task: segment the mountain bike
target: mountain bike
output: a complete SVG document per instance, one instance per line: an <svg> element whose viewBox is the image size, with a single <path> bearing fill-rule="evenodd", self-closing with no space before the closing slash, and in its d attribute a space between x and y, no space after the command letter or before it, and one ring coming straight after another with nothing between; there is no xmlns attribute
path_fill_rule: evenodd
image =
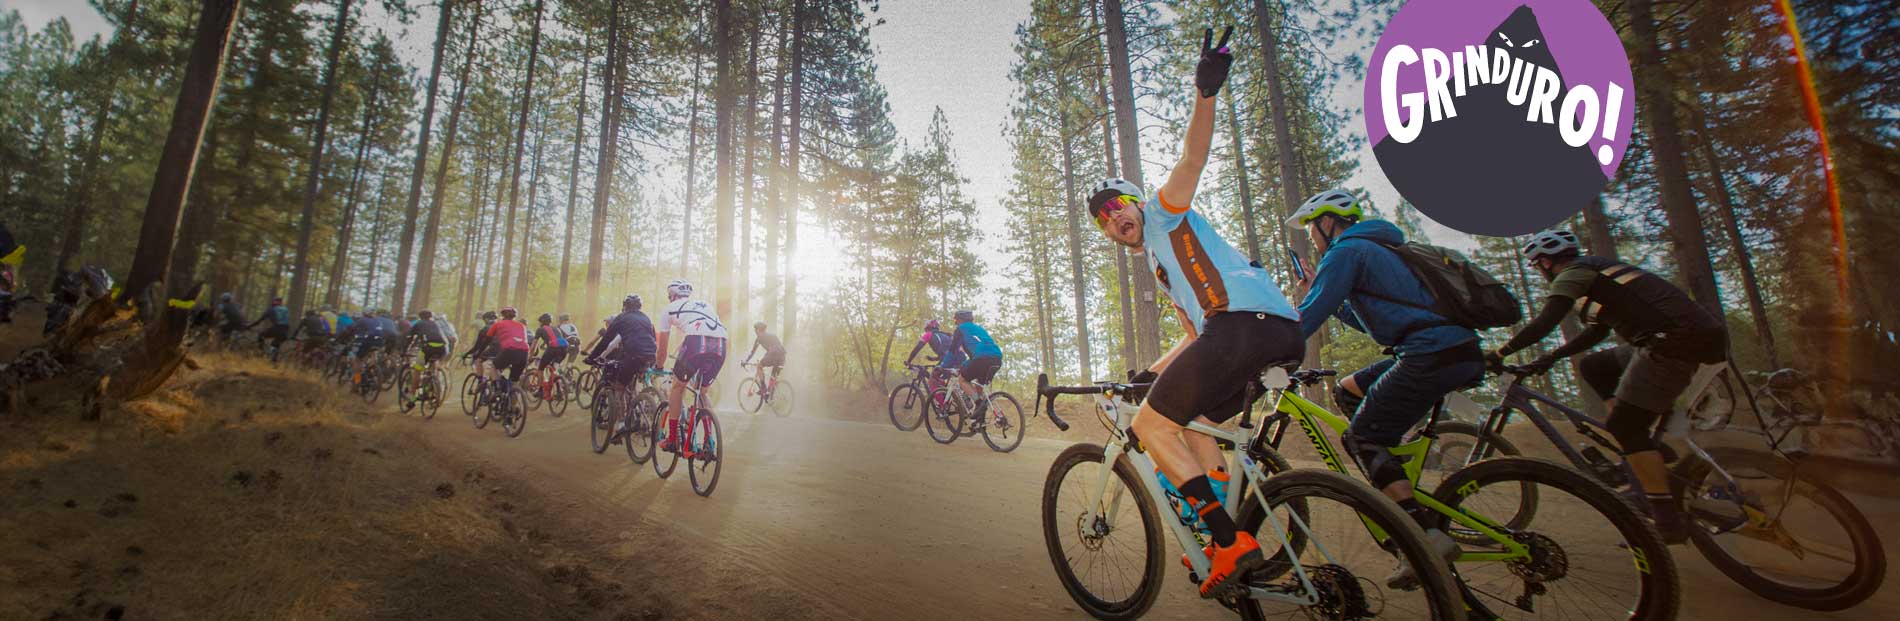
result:
<svg viewBox="0 0 1900 621"><path fill-rule="evenodd" d="M601 374L600 368L590 367L575 374L571 383L575 388L576 404L583 408L590 408L592 396L596 394Z"/></svg>
<svg viewBox="0 0 1900 621"><path fill-rule="evenodd" d="M374 403L384 389L382 375L385 371L378 355L373 355L363 362L360 371L346 377L352 380L351 388L352 392L363 399L365 403Z"/></svg>
<svg viewBox="0 0 1900 621"><path fill-rule="evenodd" d="M929 401L932 405L926 420L927 430L932 439L942 444L954 442L957 438L982 434L987 444L996 452L1009 453L1021 444L1025 427L1024 414L1018 401L1006 392L999 391L988 393L981 401L964 391L956 381L949 381L931 391ZM978 384L979 390L987 390L986 386ZM982 410L983 416L975 415Z"/></svg>
<svg viewBox="0 0 1900 621"><path fill-rule="evenodd" d="M590 440L594 453L601 454L614 443L625 443L629 460L636 464L643 464L653 456L653 429L657 424L657 413L662 407L663 396L649 383L654 371L650 370L644 375L640 384L621 386L608 382L601 382L590 400ZM611 370L624 363L618 361L605 361L600 368Z"/></svg>
<svg viewBox="0 0 1900 621"><path fill-rule="evenodd" d="M1654 434L1670 467L1671 489L1691 525L1688 533L1695 548L1729 578L1768 600L1812 610L1831 611L1854 607L1873 595L1884 581L1886 558L1879 536L1863 514L1844 495L1800 470L1801 462L1785 458L1769 435L1771 453L1699 445L1687 432L1697 422L1679 407ZM1613 488L1628 485L1636 479L1626 463L1612 458L1618 445L1608 436L1607 423L1567 406L1522 384L1529 375L1522 367L1507 367L1496 377L1504 400L1481 422L1440 426L1439 435L1450 437L1436 461L1450 466L1498 455L1517 456L1520 450L1503 435L1512 418L1528 419L1574 466ZM1691 380L1689 404L1706 402L1705 391L1715 390L1727 364L1705 365ZM1561 414L1588 443L1574 447L1539 406ZM1543 500L1526 492L1509 524L1529 521ZM1690 453L1679 457L1671 442L1685 446Z"/></svg>
<svg viewBox="0 0 1900 621"><path fill-rule="evenodd" d="M447 381L447 373L417 358L412 358L404 368L398 382L398 393L402 409L405 413L416 407L421 407L420 414L424 420L432 420L439 409L446 389Z"/></svg>
<svg viewBox="0 0 1900 621"><path fill-rule="evenodd" d="M662 478L668 478L675 468L680 457L686 457L688 464L688 470L695 492L702 497L710 496L716 486L721 469L723 443L717 418L706 401L705 383L695 376L687 385L688 398L684 401L691 416L683 417L690 422L682 427L682 417L667 408L651 431L653 445L667 456L656 454L653 461L656 474ZM656 371L650 377L670 376L668 371Z"/></svg>
<svg viewBox="0 0 1900 621"><path fill-rule="evenodd" d="M539 367L538 363L530 362L531 367L523 378L524 389L528 396L531 408L537 408L544 403L548 408L550 415L556 418L563 416L567 408L570 390L569 385L556 366Z"/></svg>
<svg viewBox="0 0 1900 621"><path fill-rule="evenodd" d="M756 377L749 376L739 384L739 406L749 414L757 414L762 407L769 406L776 416L784 417L789 415L794 401L794 392L789 382L784 381L775 373L769 376L762 386ZM757 368L757 363L742 363L742 368Z"/></svg>
<svg viewBox="0 0 1900 621"><path fill-rule="evenodd" d="M924 415L935 405L942 405L941 394L933 394L933 390L945 384L943 374L949 371L940 370L937 365L925 365L905 364L906 368L914 373L910 381L893 389L888 401L890 418L895 427L901 431L912 431L924 423Z"/></svg>
<svg viewBox="0 0 1900 621"><path fill-rule="evenodd" d="M518 437L525 427L529 407L526 394L518 387L506 382L503 378L481 380L477 390L477 413L473 418L473 424L478 429L485 428L492 419L499 419L507 436L511 438ZM509 384L504 390L503 384Z"/></svg>
<svg viewBox="0 0 1900 621"><path fill-rule="evenodd" d="M1265 447L1264 426L1255 427L1250 408L1233 431L1193 422L1187 428L1239 448L1228 458L1227 471L1235 474L1220 509L1237 513L1236 524L1257 538L1269 564L1249 575L1229 577L1245 590L1216 600L1248 619L1297 615L1334 619L1360 619L1383 615L1404 618L1465 619L1458 588L1445 561L1431 552L1422 529L1392 501L1348 475L1317 469L1292 470L1282 457ZM1045 480L1041 506L1043 533L1051 562L1066 591L1085 612L1098 619L1131 619L1143 616L1158 597L1165 571L1163 526L1182 551L1190 583L1198 585L1209 570L1206 535L1179 517L1178 501L1160 485L1157 467L1130 426L1149 385L1100 382L1087 386L1049 386L1046 374L1038 378L1037 405L1061 431L1070 428L1053 410L1057 395L1092 395L1098 420L1110 432L1106 446L1080 442L1058 455ZM1420 579L1412 590L1380 589L1361 575L1389 570L1395 554Z"/></svg>

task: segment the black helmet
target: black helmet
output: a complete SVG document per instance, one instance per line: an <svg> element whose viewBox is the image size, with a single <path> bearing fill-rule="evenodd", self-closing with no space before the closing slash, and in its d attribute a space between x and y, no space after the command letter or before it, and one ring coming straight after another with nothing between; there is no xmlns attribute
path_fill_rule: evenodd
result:
<svg viewBox="0 0 1900 621"><path fill-rule="evenodd" d="M538 318L539 323L544 324L550 324L553 319L552 315L547 313L542 313Z"/></svg>
<svg viewBox="0 0 1900 621"><path fill-rule="evenodd" d="M973 321L973 311L967 310L957 310L953 316L954 320L959 323L968 322Z"/></svg>
<svg viewBox="0 0 1900 621"><path fill-rule="evenodd" d="M481 316L483 320L492 322L498 319L498 314L493 310L484 312Z"/></svg>
<svg viewBox="0 0 1900 621"><path fill-rule="evenodd" d="M425 309L418 312L418 316L424 320L429 320L433 318L433 313L429 310Z"/></svg>
<svg viewBox="0 0 1900 621"><path fill-rule="evenodd" d="M763 331L767 328L767 324L763 322L756 322L753 327L757 331Z"/></svg>
<svg viewBox="0 0 1900 621"><path fill-rule="evenodd" d="M633 311L634 310L640 310L642 306L642 298L637 294L628 294L623 300L623 310Z"/></svg>

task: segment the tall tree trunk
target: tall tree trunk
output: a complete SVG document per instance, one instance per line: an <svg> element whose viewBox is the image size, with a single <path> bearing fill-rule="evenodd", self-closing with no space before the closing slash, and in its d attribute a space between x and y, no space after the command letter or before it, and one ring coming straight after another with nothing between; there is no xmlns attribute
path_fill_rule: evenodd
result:
<svg viewBox="0 0 1900 621"><path fill-rule="evenodd" d="M328 53L323 80L324 84L314 136L311 159L305 181L294 270L287 302L292 316L301 316L308 282L310 241L314 224L319 183L323 171L322 162L326 150L329 119L337 84L337 69L345 42L352 0L338 0L339 7Z"/></svg>
<svg viewBox="0 0 1900 621"><path fill-rule="evenodd" d="M375 114L380 83L375 76L370 76L371 88L366 99L363 122L359 134L358 147L346 199L343 205L342 220L337 230L337 242L325 292L323 306L334 307L338 304L344 279L344 271L352 234L355 211L372 135L376 124ZM379 198L382 190L379 186L378 191Z"/></svg>
<svg viewBox="0 0 1900 621"><path fill-rule="evenodd" d="M1717 200L1717 211L1740 273L1752 319L1769 361L1769 368L1780 369L1781 365L1768 315L1751 254L1742 236L1724 165L1713 149L1713 138L1703 118L1698 113L1700 150L1709 174L1709 180Z"/></svg>
<svg viewBox="0 0 1900 621"><path fill-rule="evenodd" d="M1121 0L1105 0L1103 4L1112 90L1114 94L1115 125L1120 137L1117 144L1120 151L1122 176L1137 186L1145 188L1142 172L1134 95L1127 46L1128 39ZM1139 364L1148 364L1160 357L1158 313L1153 270L1145 254L1133 254L1131 258L1131 269L1139 274L1133 275L1136 353Z"/></svg>
<svg viewBox="0 0 1900 621"><path fill-rule="evenodd" d="M538 125L532 161L527 201L521 240L522 251L516 266L516 283L514 289L514 306L526 308L527 304L527 290L529 282L531 250L536 248L534 244L535 211L537 206L537 191L541 179L544 149L546 138L546 115L541 115Z"/></svg>
<svg viewBox="0 0 1900 621"><path fill-rule="evenodd" d="M1724 317L1699 213L1690 187L1673 97L1675 92L1673 81L1664 68L1650 0L1629 0L1631 34L1636 52L1639 80L1636 86L1646 109L1639 114L1648 124L1651 153L1654 160L1669 236L1673 242L1670 247L1679 274L1696 300L1718 317Z"/></svg>
<svg viewBox="0 0 1900 621"><path fill-rule="evenodd" d="M1247 249L1250 259L1257 264L1262 262L1259 240L1256 229L1256 221L1253 198L1243 142L1237 102L1233 89L1226 89L1226 97L1228 105L1229 130L1234 161L1233 172L1239 190Z"/></svg>
<svg viewBox="0 0 1900 621"><path fill-rule="evenodd" d="M802 120L804 97L805 60L804 33L808 25L802 0L793 0L794 28L791 55L791 72L788 126L784 208L782 212L784 237L783 254L788 263L797 253L797 233L800 204L802 133ZM787 271L783 307L784 340L794 340L797 327L797 297L798 279Z"/></svg>
<svg viewBox="0 0 1900 621"><path fill-rule="evenodd" d="M692 245L691 225L693 209L696 203L698 152L698 123L701 107L700 88L703 63L702 56L696 45L693 64L693 92L689 107L685 202L682 208L681 223L681 248L677 273L683 278L687 277L687 273Z"/></svg>
<svg viewBox="0 0 1900 621"><path fill-rule="evenodd" d="M733 244L732 235L735 209L734 162L735 157L733 119L736 104L735 73L733 65L732 0L714 0L715 94L715 221L716 229L713 285L716 310L721 318L730 318L734 286Z"/></svg>
<svg viewBox="0 0 1900 621"><path fill-rule="evenodd" d="M166 282L177 283L195 282L200 255L203 251L204 241L212 238L217 228L217 221L223 206L212 200L199 200L185 207L182 226L173 247L173 256ZM223 131L210 131L203 149L202 159L215 162L222 140Z"/></svg>
<svg viewBox="0 0 1900 621"><path fill-rule="evenodd" d="M1280 188L1287 216L1291 216L1297 209L1304 193L1294 170L1295 157L1289 119L1291 112L1283 84L1284 78L1279 66L1279 40L1272 26L1266 0L1253 0L1255 24L1258 39L1261 43L1262 71L1267 78L1270 111L1277 144L1280 173ZM1317 263L1311 259L1311 246L1304 230L1287 227L1288 242L1299 259L1310 269L1316 269ZM1316 332L1308 341L1304 364L1308 368L1321 366L1319 355L1324 346L1326 332Z"/></svg>
<svg viewBox="0 0 1900 621"><path fill-rule="evenodd" d="M1089 314L1087 309L1088 289L1084 274L1080 218L1081 209L1065 206L1066 218L1073 300L1075 312L1076 341L1079 358L1079 380L1085 382L1092 381L1093 371L1088 324ZM1074 183L1074 167L1067 119L1058 118L1061 128L1061 159L1064 189L1064 195L1072 200L1079 196Z"/></svg>
<svg viewBox="0 0 1900 621"><path fill-rule="evenodd" d="M169 271L174 243L208 117L217 94L225 59L225 52L241 8L242 0L203 0L193 42L172 115L171 126L160 154L132 263L119 298L121 303L137 300ZM182 332L182 324L175 335L168 331L148 333L148 352L155 340L169 348L175 347ZM169 294L175 297L191 292L191 283L174 282L168 284Z"/></svg>
<svg viewBox="0 0 1900 621"><path fill-rule="evenodd" d="M756 155L756 121L758 113L758 62L760 39L758 29L760 22L754 14L754 19L750 20L745 98L742 109L744 116L740 127L744 142L743 165L739 178L743 184L743 194L740 212L739 258L734 286L740 326L752 324L750 280L750 266L752 258L752 221L756 202L757 188L755 177Z"/></svg>
<svg viewBox="0 0 1900 621"><path fill-rule="evenodd" d="M368 261L362 303L366 307L374 306L374 287L376 280L377 270L380 265L384 234L387 227L384 214L385 202L382 188L387 184L379 182L377 196L373 203L373 209L371 213L372 229L371 253ZM398 290L403 287L399 281L392 284L392 290ZM389 312L401 315L392 308Z"/></svg>
<svg viewBox="0 0 1900 621"><path fill-rule="evenodd" d="M442 150L433 182L430 208L422 232L422 241L414 273L414 286L411 304L418 307L426 307L431 302L438 234L446 193L446 181L448 172L453 162L453 154L470 79L470 73L478 53L481 16L479 1L471 15L469 37L464 65L459 73L457 86L442 139ZM408 263L409 255L405 251L398 258L398 286L405 282L410 273L402 268ZM402 304L392 304L392 310L402 311ZM405 245L410 236L404 235Z"/></svg>
<svg viewBox="0 0 1900 621"><path fill-rule="evenodd" d="M404 310L410 266L422 189L426 173L432 127L447 41L452 37L451 20L455 0L441 0L436 36L424 108L419 127L416 154L405 204L404 219L399 238L396 279L397 284L392 294L391 310L400 314ZM427 287L423 286L420 272L417 279L417 299L412 303L419 308L427 305ZM432 208L432 215L426 236L433 241L437 220L433 215L438 208L438 202ZM433 244L424 251L425 256L433 254ZM441 193L441 186L438 182L436 192Z"/></svg>
<svg viewBox="0 0 1900 621"><path fill-rule="evenodd" d="M121 21L121 27L116 30L105 52L102 66L108 77L101 96L97 96L98 106L91 124L85 158L74 184L75 193L68 213L55 262L56 272L63 273L70 268L72 259L78 254L80 242L84 235L85 224L89 219L97 171L103 152L103 137L108 128L112 105L117 96L120 72L113 63L121 54L125 32L131 28L140 6L140 0L131 0L127 5Z"/></svg>
<svg viewBox="0 0 1900 621"><path fill-rule="evenodd" d="M1119 244L1111 244L1115 246L1118 284L1117 293L1120 310L1120 344L1122 359L1122 369L1136 369L1138 364L1135 342L1134 311L1132 302L1130 265L1127 249ZM1101 27L1101 3L1091 3L1091 17L1093 29L1103 34L1095 36L1097 70L1092 72L1097 108L1104 111L1110 111L1108 65L1105 46L1102 41L1106 34ZM1116 151L1117 147L1112 112L1104 112L1100 119L1105 170L1108 177L1120 177Z"/></svg>
<svg viewBox="0 0 1900 621"><path fill-rule="evenodd" d="M626 62L620 40L620 20L622 0L612 0L608 28L605 100L603 104L601 140L597 163L595 191L593 206L589 259L586 281L586 297L583 304L584 325L594 325L599 315L600 281L602 273L607 209L616 162L619 128L618 115L623 88L620 72Z"/></svg>
<svg viewBox="0 0 1900 621"><path fill-rule="evenodd" d="M1615 260L1620 260L1610 222L1601 195L1598 195L1583 209L1583 218L1588 235L1585 241L1587 250L1590 254Z"/></svg>
<svg viewBox="0 0 1900 621"><path fill-rule="evenodd" d="M776 74L774 80L774 99L772 111L772 125L768 154L770 162L767 173L768 195L762 218L764 229L765 284L761 298L766 322L775 325L779 323L780 292L779 253L779 238L785 177L782 155L783 151L785 91L789 73L788 54L790 35L796 23L795 10L782 11L778 30Z"/></svg>
<svg viewBox="0 0 1900 621"><path fill-rule="evenodd" d="M520 97L521 102L514 143L510 179L508 206L501 259L503 266L500 276L498 301L509 299L508 265L514 264L517 271L522 271L513 254L514 242L513 231L519 196L522 157L524 151L529 115L532 106L541 31L541 21L545 0L536 0L525 78ZM521 247L521 260L525 261L528 251L525 240ZM514 299L520 304L521 296L517 294Z"/></svg>
<svg viewBox="0 0 1900 621"><path fill-rule="evenodd" d="M587 106L588 54L591 48L591 32L583 43L579 59L580 65L581 84L578 99L570 162L568 192L560 259L557 308L563 311L567 309L567 299L573 238L574 209L578 192L578 173L580 164L581 146L584 140L584 124Z"/></svg>

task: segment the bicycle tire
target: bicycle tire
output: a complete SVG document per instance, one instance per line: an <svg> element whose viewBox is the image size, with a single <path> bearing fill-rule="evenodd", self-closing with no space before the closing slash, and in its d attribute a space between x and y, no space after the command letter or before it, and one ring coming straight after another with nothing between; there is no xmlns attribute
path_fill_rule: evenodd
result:
<svg viewBox="0 0 1900 621"><path fill-rule="evenodd" d="M948 445L961 437L964 424L964 415L950 402L950 397L945 388L937 388L930 396L925 423L927 433L936 443Z"/></svg>
<svg viewBox="0 0 1900 621"><path fill-rule="evenodd" d="M501 397L504 417L502 421L504 431L509 438L518 438L526 426L529 412L529 400L526 393L517 388L511 387L507 394Z"/></svg>
<svg viewBox="0 0 1900 621"><path fill-rule="evenodd" d="M1260 484L1259 495L1267 499L1268 506L1292 505L1297 512L1305 509L1308 497L1326 498L1350 507L1363 519L1371 521L1388 535L1385 545L1406 559L1414 561L1413 573L1420 578L1418 589L1423 591L1433 619L1458 620L1465 618L1465 607L1459 585L1445 560L1430 551L1424 532L1403 509L1375 489L1352 477L1328 470L1313 468L1285 471L1268 478ZM1256 500L1243 503L1239 523L1251 533L1257 533L1268 512ZM1257 600L1243 599L1238 602L1243 618L1262 618L1264 614ZM1270 533L1261 546L1277 545L1280 540ZM1284 550L1275 556L1285 565ZM1290 525L1282 525L1295 531L1299 529ZM1258 581L1260 573L1256 572L1253 579Z"/></svg>
<svg viewBox="0 0 1900 621"><path fill-rule="evenodd" d="M406 414L413 410L416 404L410 399L413 395L415 381L410 378L414 370L406 367L399 373L396 387L399 409L402 413Z"/></svg>
<svg viewBox="0 0 1900 621"><path fill-rule="evenodd" d="M1849 537L1855 558L1853 572L1836 584L1817 588L1786 584L1764 575L1734 555L1706 527L1690 527L1691 541L1700 553L1723 574L1750 591L1772 601L1814 611L1838 611L1856 606L1875 594L1884 582L1887 561L1877 532L1853 503L1831 487L1802 475L1797 468L1770 454L1720 447L1708 452L1731 473L1751 468L1779 479L1795 478L1796 493L1807 497L1828 513ZM1674 467L1677 482L1702 481L1712 470L1709 463L1698 458L1680 462ZM1679 498L1688 498L1683 490L1677 490Z"/></svg>
<svg viewBox="0 0 1900 621"><path fill-rule="evenodd" d="M741 410L748 414L757 415L764 404L763 388L756 378L748 377L741 381L738 388L739 403Z"/></svg>
<svg viewBox="0 0 1900 621"><path fill-rule="evenodd" d="M1616 529L1638 569L1640 594L1629 619L1675 619L1680 606L1681 588L1676 563L1655 527L1619 494L1576 469L1547 460L1524 457L1497 457L1476 462L1448 476L1434 492L1434 497L1449 506L1458 507L1472 494L1489 484L1519 481L1540 483L1565 492L1586 504Z"/></svg>
<svg viewBox="0 0 1900 621"><path fill-rule="evenodd" d="M1270 446L1260 446L1258 451L1250 456L1268 478L1292 471L1293 467L1287 459ZM1275 580L1290 571L1297 557L1289 558L1287 548L1283 547L1267 558L1267 564L1253 573L1256 579ZM1255 515L1250 518L1246 512L1247 504L1258 504L1250 498L1248 480L1243 476L1239 478L1241 506L1236 523L1251 533L1257 533L1259 524L1249 524L1245 520L1254 519L1264 522L1264 514ZM1296 555L1303 551L1308 543L1308 535L1305 531L1293 530L1288 533L1287 540L1292 553ZM1302 499L1291 508L1304 521L1310 517L1309 509Z"/></svg>
<svg viewBox="0 0 1900 621"><path fill-rule="evenodd" d="M767 404L776 416L783 418L789 416L795 402L795 393L789 382L781 379L777 383Z"/></svg>
<svg viewBox="0 0 1900 621"><path fill-rule="evenodd" d="M982 434L986 443L997 453L1010 453L1022 444L1025 427L1025 421L1022 409L1014 397L1005 392L997 391L989 396L990 405L984 416L985 420L982 429Z"/></svg>
<svg viewBox="0 0 1900 621"><path fill-rule="evenodd" d="M603 386L596 389L602 393L594 396L588 409L590 413L590 443L594 454L603 454L610 444L614 428L618 424L617 416L618 412L613 406L613 396L604 392L612 389Z"/></svg>
<svg viewBox="0 0 1900 621"><path fill-rule="evenodd" d="M442 401L446 382L446 374L438 370L427 374L423 388L425 396L420 403L421 415L424 421L432 420L438 412Z"/></svg>
<svg viewBox="0 0 1900 621"><path fill-rule="evenodd" d="M1445 448L1463 446L1468 457L1470 447L1475 447L1480 434L1477 425L1462 421L1439 421L1434 428L1437 438L1425 457L1426 463L1422 465L1419 480L1414 482L1416 487L1422 489L1437 489L1444 479L1466 466L1463 462L1454 464L1446 463ZM1519 492L1519 508L1510 520L1503 520L1503 525L1514 530L1524 528L1540 506L1536 485L1524 483ZM1490 450L1480 458L1488 458L1500 455L1511 457L1521 456L1519 449L1507 439L1497 433L1485 432L1482 437L1490 443ZM1489 545L1489 539L1479 534L1455 530L1448 533L1462 545ZM1404 440L1410 442L1417 439L1418 432L1414 432Z"/></svg>
<svg viewBox="0 0 1900 621"><path fill-rule="evenodd" d="M479 393L480 381L474 373L465 374L464 380L461 384L460 403L465 415L473 416L480 405L479 400Z"/></svg>
<svg viewBox="0 0 1900 621"><path fill-rule="evenodd" d="M496 399L489 394L489 390L484 386L478 386L477 393L477 413L473 418L474 428L481 429L486 427L493 416L496 403Z"/></svg>
<svg viewBox="0 0 1900 621"><path fill-rule="evenodd" d="M929 397L914 384L907 383L894 388L888 399L888 411L892 424L900 431L913 431L923 424L925 413L929 411Z"/></svg>
<svg viewBox="0 0 1900 621"><path fill-rule="evenodd" d="M562 418L567 410L568 400L567 392L568 388L564 380L558 375L552 375L549 380L548 385L543 385L543 391L550 393L546 398L546 406L551 417L556 418Z"/></svg>
<svg viewBox="0 0 1900 621"><path fill-rule="evenodd" d="M702 409L697 412L685 438L693 453L687 464L690 480L694 490L700 497L709 497L716 488L722 468L722 458L723 442L717 417L710 411Z"/></svg>
<svg viewBox="0 0 1900 621"><path fill-rule="evenodd" d="M666 414L663 412L656 415L650 434L655 451L652 461L656 475L663 479L669 478L671 474L677 466L680 454L679 447L675 446L672 450L665 449L664 444L673 434L674 425L669 422Z"/></svg>
<svg viewBox="0 0 1900 621"><path fill-rule="evenodd" d="M632 397L631 408L627 410L628 428L624 438L629 459L636 465L644 464L655 455L655 446L651 430L655 423L654 417L660 406L657 392L646 390Z"/></svg>
<svg viewBox="0 0 1900 621"><path fill-rule="evenodd" d="M359 392L366 404L374 404L383 390L381 379L378 375L378 370L375 366L365 367L363 376L358 383Z"/></svg>
<svg viewBox="0 0 1900 621"><path fill-rule="evenodd" d="M1071 446L1056 457L1045 480L1041 502L1042 525L1046 548L1058 578L1065 590L1084 612L1097 619L1112 621L1140 618L1153 605L1159 594L1164 574L1163 556L1167 546L1162 533L1160 517L1152 503L1143 501L1142 488L1132 466L1125 458L1117 460L1111 467L1117 481L1125 488L1119 498L1132 499L1137 509L1144 556L1140 580L1126 598L1111 600L1093 593L1077 574L1074 559L1070 558L1063 543L1065 535L1081 536L1080 524L1065 524L1059 515L1062 487L1070 470L1084 464L1103 464L1106 450L1100 445L1082 443ZM1093 475L1085 475L1078 483L1095 480ZM1097 544L1098 549L1109 547Z"/></svg>

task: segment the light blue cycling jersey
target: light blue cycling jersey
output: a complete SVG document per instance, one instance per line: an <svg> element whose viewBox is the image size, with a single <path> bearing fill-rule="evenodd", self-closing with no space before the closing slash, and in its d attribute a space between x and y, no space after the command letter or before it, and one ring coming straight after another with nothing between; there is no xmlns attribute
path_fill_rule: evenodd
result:
<svg viewBox="0 0 1900 621"><path fill-rule="evenodd" d="M1298 321L1298 314L1263 268L1253 265L1246 256L1227 243L1199 213L1188 206L1172 207L1158 193L1143 205L1143 242L1158 282L1174 304L1182 309L1192 322L1196 334L1202 333L1204 318L1220 312L1249 312L1266 313Z"/></svg>

